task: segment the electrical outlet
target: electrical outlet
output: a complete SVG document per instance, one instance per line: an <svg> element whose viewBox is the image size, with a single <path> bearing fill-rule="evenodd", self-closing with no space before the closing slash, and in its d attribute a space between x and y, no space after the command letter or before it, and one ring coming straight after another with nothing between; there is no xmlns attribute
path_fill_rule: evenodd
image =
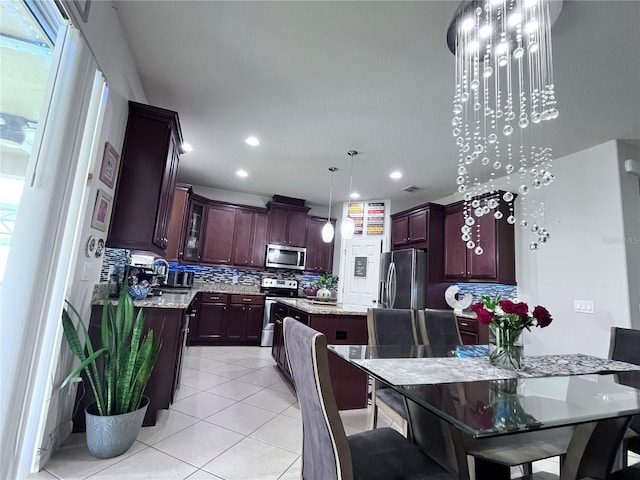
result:
<svg viewBox="0 0 640 480"><path fill-rule="evenodd" d="M82 272L81 281L88 281L90 277L92 269L92 264L89 262L84 262L83 270Z"/></svg>
<svg viewBox="0 0 640 480"><path fill-rule="evenodd" d="M594 312L594 302L592 301L580 300L574 300L574 311L580 313L593 314Z"/></svg>

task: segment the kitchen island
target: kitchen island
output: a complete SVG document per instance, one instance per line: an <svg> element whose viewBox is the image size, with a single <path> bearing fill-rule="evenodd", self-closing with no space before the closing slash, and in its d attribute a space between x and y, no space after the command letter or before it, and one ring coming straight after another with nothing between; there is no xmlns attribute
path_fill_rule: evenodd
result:
<svg viewBox="0 0 640 480"><path fill-rule="evenodd" d="M271 310L271 320L274 324L274 334L272 350L272 355L278 366L287 378L291 380L285 348L282 329L284 317L291 317L324 334L329 344L340 344L363 345L368 344L367 322L366 318L367 308L353 305L333 305L313 303L304 299L283 299L278 300ZM340 410L365 408L367 403L368 377L361 371L330 351L328 355L330 375L337 405Z"/></svg>

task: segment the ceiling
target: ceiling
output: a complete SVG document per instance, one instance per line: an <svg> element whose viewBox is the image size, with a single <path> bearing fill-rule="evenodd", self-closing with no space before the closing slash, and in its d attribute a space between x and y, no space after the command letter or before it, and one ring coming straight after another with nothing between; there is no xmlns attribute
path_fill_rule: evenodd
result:
<svg viewBox="0 0 640 480"><path fill-rule="evenodd" d="M451 133L454 57L446 46L446 30L458 3L454 1L343 1L310 2L118 1L114 2L150 104L179 111L184 137L196 150L181 156L179 181L269 197L274 193L306 199L312 204L326 205L330 181L329 166L336 166L334 200L346 200L348 196L350 148L360 153L354 160L354 189L365 199L389 198L408 205L441 198L455 191L457 148ZM566 1L553 30L555 80L560 118L535 126L534 140L552 147L556 158L613 139L639 139L640 133L640 1ZM243 142L248 135L258 136L262 145L252 148ZM403 179L392 181L388 174L396 168L404 173ZM410 184L420 189L412 194L401 190ZM250 174L244 179L235 175L240 167Z"/></svg>

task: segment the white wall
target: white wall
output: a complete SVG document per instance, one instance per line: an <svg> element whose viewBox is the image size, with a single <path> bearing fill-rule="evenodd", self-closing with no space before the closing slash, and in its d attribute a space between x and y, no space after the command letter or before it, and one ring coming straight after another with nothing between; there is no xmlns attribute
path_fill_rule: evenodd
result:
<svg viewBox="0 0 640 480"><path fill-rule="evenodd" d="M621 188L624 229L624 245L626 250L627 272L629 287L631 328L640 329L640 178L635 174L625 172L624 163L626 159L633 159L640 162L640 148L637 142L633 143L622 141L617 141Z"/></svg>
<svg viewBox="0 0 640 480"><path fill-rule="evenodd" d="M526 349L529 354L568 353L580 352L607 358L611 326L630 327L629 307L630 299L627 278L627 260L624 242L609 240L624 238L624 228L620 178L616 140L555 160L553 169L557 180L545 193L547 225L551 235L549 243L535 252L529 251L530 238L516 227L516 267L519 296L533 306L540 304L548 308L555 320L547 329L535 329L526 336ZM574 300L589 300L594 302L594 314L574 313Z"/></svg>

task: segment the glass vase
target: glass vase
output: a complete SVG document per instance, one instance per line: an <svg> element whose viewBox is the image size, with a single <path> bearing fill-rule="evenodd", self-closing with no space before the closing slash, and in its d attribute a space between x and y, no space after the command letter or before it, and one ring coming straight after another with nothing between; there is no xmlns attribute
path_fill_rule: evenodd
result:
<svg viewBox="0 0 640 480"><path fill-rule="evenodd" d="M524 369L524 348L522 340L522 329L504 329L497 327L491 327L489 337L489 359L491 364L502 367L509 368L516 371Z"/></svg>

